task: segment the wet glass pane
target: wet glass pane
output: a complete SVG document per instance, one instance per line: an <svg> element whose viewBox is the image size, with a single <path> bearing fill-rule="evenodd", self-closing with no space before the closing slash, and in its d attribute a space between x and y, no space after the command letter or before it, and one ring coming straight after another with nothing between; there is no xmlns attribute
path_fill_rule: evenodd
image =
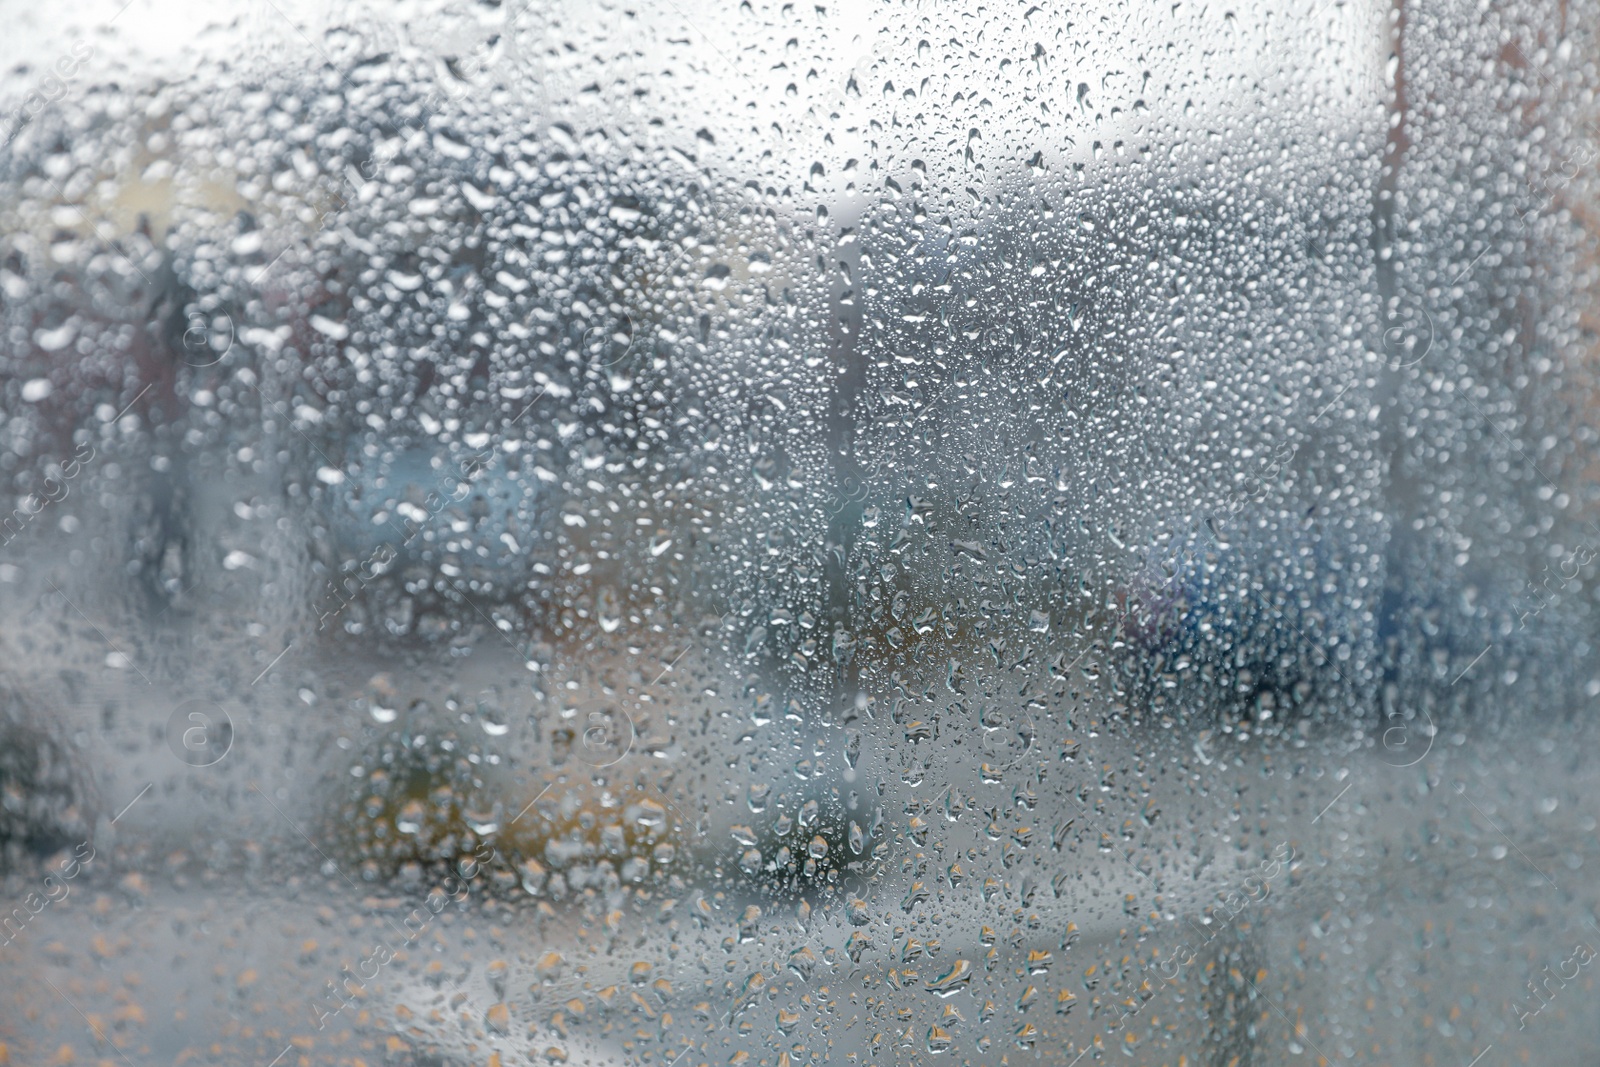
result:
<svg viewBox="0 0 1600 1067"><path fill-rule="evenodd" d="M0 1063L342 1065L1191 1064L1578 1064L1597 1046L1594 770L1597 616L1596 40L1581 4L1179 4L331 3L100 1L13 11L0 53L0 649Z"/></svg>

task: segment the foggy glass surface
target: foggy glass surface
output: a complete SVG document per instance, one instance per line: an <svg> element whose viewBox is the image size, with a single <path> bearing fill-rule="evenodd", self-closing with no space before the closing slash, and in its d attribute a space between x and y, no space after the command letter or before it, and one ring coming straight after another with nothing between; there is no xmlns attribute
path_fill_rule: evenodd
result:
<svg viewBox="0 0 1600 1067"><path fill-rule="evenodd" d="M1594 774L1599 506L1594 10L1569 4L1273 4L311 3L122 1L10 9L0 53L0 942L0 1064L496 1065L1130 1064L1211 1066L1589 1064L1600 1045Z"/></svg>

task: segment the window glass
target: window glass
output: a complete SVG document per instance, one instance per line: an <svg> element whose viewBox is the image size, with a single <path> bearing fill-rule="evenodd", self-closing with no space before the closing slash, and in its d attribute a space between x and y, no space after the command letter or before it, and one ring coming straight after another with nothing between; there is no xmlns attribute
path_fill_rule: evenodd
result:
<svg viewBox="0 0 1600 1067"><path fill-rule="evenodd" d="M1578 8L1528 5L1168 4L421 3L116 2L20 12L0 52L0 644L0 1063L253 1064L1003 1064L1576 1063L1595 1042L1592 733L1596 630L1594 40Z"/></svg>

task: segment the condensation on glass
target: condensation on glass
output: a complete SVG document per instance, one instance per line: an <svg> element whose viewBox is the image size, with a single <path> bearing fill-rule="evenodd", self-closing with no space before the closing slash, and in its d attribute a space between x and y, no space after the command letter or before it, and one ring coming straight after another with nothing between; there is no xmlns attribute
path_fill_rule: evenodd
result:
<svg viewBox="0 0 1600 1067"><path fill-rule="evenodd" d="M831 1064L1578 1064L1596 1044L1593 746L1596 522L1594 11L1582 4L703 4L112 4L18 16L0 80L0 483L0 1064Z"/></svg>

